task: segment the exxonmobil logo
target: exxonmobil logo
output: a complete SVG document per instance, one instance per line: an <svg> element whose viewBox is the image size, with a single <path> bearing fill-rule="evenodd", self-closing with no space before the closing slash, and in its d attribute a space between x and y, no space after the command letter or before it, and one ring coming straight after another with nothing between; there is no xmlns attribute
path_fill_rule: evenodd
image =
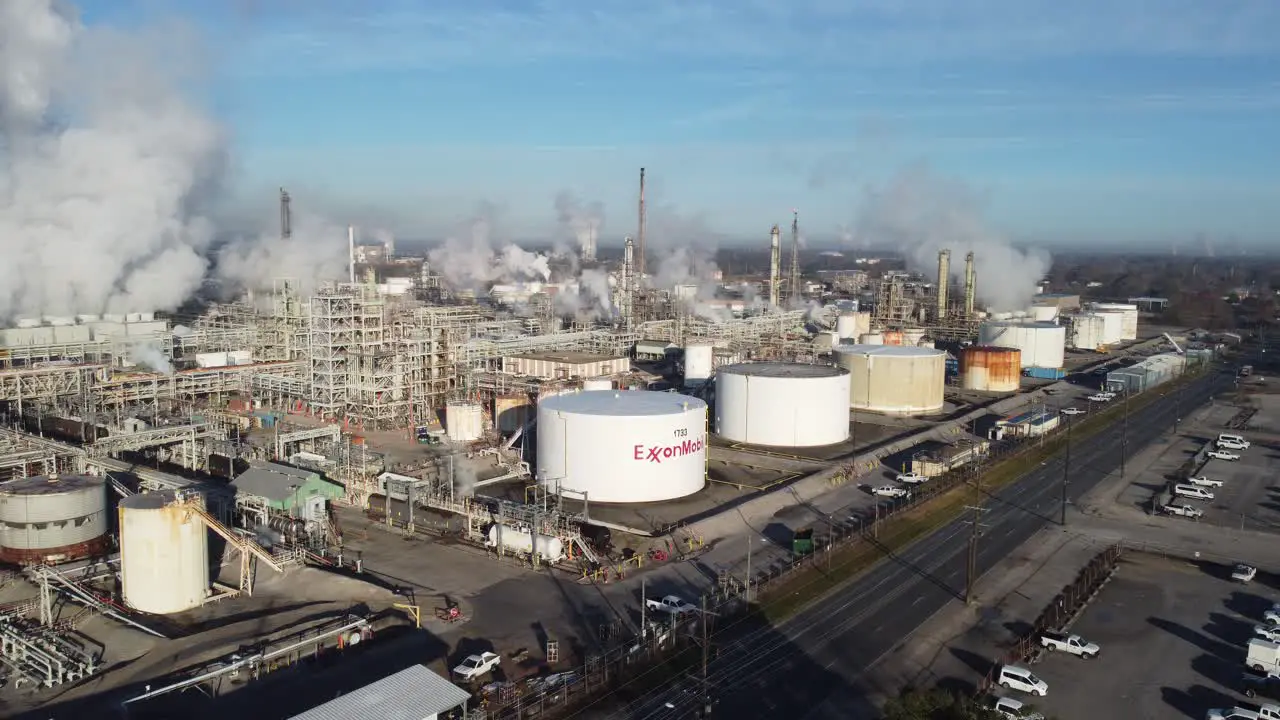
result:
<svg viewBox="0 0 1280 720"><path fill-rule="evenodd" d="M699 452L703 449L705 442L701 439L687 439L680 443L664 446L648 446L641 444L633 445L633 460L660 463L666 459L680 457Z"/></svg>

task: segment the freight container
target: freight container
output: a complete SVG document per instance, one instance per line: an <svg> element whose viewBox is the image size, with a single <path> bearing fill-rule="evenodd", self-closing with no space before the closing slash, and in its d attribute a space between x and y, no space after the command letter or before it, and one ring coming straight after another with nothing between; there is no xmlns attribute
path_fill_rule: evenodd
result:
<svg viewBox="0 0 1280 720"><path fill-rule="evenodd" d="M1065 371L1061 368L1024 367L1023 372L1024 376L1040 379L1058 380L1065 377Z"/></svg>

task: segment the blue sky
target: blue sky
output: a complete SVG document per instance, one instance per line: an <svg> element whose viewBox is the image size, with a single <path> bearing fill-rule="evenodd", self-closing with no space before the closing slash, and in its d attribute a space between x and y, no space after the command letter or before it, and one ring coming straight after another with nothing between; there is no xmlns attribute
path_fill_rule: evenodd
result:
<svg viewBox="0 0 1280 720"><path fill-rule="evenodd" d="M983 198L992 226L1016 238L1085 244L1160 243L1203 234L1280 243L1280 3L1273 0L896 0L473 0L458 3L430 0L187 0L176 13L202 29L216 77L215 108L234 132L234 191L270 204L272 188L286 185L297 199L340 214L381 214L405 236L435 236L451 231L483 202L497 207L505 232L523 237L555 233L554 197L563 189L606 206L605 243L634 230L637 169L646 166L654 212L705 224L732 237L763 237L796 206L809 236L835 238L855 224L867 188L885 184L905 166L924 161L937 174L962 181ZM84 0L85 22L131 25L174 15L173 5L152 0Z"/></svg>

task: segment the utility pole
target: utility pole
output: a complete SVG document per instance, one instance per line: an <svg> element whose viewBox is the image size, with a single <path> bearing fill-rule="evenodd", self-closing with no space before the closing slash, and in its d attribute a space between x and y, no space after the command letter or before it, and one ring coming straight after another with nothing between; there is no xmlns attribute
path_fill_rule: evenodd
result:
<svg viewBox="0 0 1280 720"><path fill-rule="evenodd" d="M1066 443L1065 447L1063 477L1062 476L1061 492L1060 525L1065 527L1067 523L1066 517L1068 501L1068 488L1070 472L1071 450L1071 435L1072 421L1070 416L1067 416L1067 422Z"/></svg>
<svg viewBox="0 0 1280 720"><path fill-rule="evenodd" d="M1120 473L1122 478L1126 476L1127 452L1127 430L1129 414L1129 396L1128 387L1126 386L1123 399L1122 441L1121 452Z"/></svg>
<svg viewBox="0 0 1280 720"><path fill-rule="evenodd" d="M712 704L710 688L709 667L709 634L708 627L710 615L707 609L707 598L704 593L701 600L702 628L702 656L701 683L703 702L701 717L706 718L710 717L712 710Z"/></svg>
<svg viewBox="0 0 1280 720"><path fill-rule="evenodd" d="M986 510L980 506L974 505L965 508L972 511L973 516L970 522L972 530L969 541L967 562L966 583L964 595L965 604L973 603L973 587L976 580L977 570L978 547L982 526L980 519Z"/></svg>

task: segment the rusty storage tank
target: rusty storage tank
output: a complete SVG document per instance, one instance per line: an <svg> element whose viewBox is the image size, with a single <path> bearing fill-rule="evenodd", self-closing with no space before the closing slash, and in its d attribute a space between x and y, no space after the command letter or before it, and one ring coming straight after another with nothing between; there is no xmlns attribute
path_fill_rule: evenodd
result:
<svg viewBox="0 0 1280 720"><path fill-rule="evenodd" d="M85 475L50 475L19 479L0 486L0 560L20 565L58 563L89 557L100 553L110 546L106 483L102 478Z"/></svg>
<svg viewBox="0 0 1280 720"><path fill-rule="evenodd" d="M970 346L962 350L959 361L961 381L963 389L991 392L1012 393L1019 389L1022 370L1021 361L1021 351L1016 348L989 346Z"/></svg>
<svg viewBox="0 0 1280 720"><path fill-rule="evenodd" d="M883 331L883 345L900 346L904 344L904 335L902 331Z"/></svg>

